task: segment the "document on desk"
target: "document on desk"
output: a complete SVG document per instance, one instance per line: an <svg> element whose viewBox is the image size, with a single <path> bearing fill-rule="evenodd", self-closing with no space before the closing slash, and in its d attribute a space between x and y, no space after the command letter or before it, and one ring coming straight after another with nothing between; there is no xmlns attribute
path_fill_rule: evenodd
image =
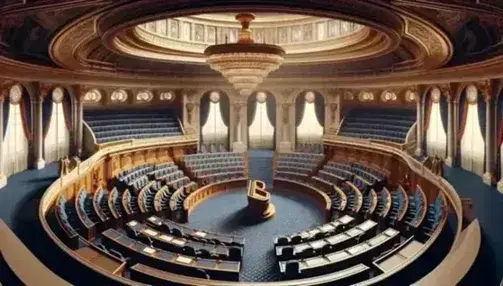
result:
<svg viewBox="0 0 503 286"><path fill-rule="evenodd" d="M335 262L340 261L350 256L351 255L344 250L342 251L340 251L326 255L326 258L330 260L330 262Z"/></svg>
<svg viewBox="0 0 503 286"><path fill-rule="evenodd" d="M314 267L325 264L328 261L323 257L316 257L314 258L306 259L305 262L306 263L308 267Z"/></svg>
<svg viewBox="0 0 503 286"><path fill-rule="evenodd" d="M138 223L138 222L133 220L133 221L128 222L127 225L133 227L137 225Z"/></svg>
<svg viewBox="0 0 503 286"><path fill-rule="evenodd" d="M150 229L146 229L142 230L142 232L150 236L154 236L154 237L158 235L158 232L154 231Z"/></svg>
<svg viewBox="0 0 503 286"><path fill-rule="evenodd" d="M346 215L339 219L339 220L341 223L346 224L354 220L354 218L348 215Z"/></svg>
<svg viewBox="0 0 503 286"><path fill-rule="evenodd" d="M149 247L145 247L143 250L143 252L150 254L154 254L156 252L155 249Z"/></svg>
<svg viewBox="0 0 503 286"><path fill-rule="evenodd" d="M198 231L193 234L200 237L205 237L207 234L206 233L201 231Z"/></svg>
<svg viewBox="0 0 503 286"><path fill-rule="evenodd" d="M185 241L177 239L173 239L172 241L171 239L171 243L175 244L179 246L181 246L185 245Z"/></svg>
<svg viewBox="0 0 503 286"><path fill-rule="evenodd" d="M174 237L166 235L162 235L158 237L160 238L158 239L160 239L166 242L169 242L174 239L172 238Z"/></svg>
<svg viewBox="0 0 503 286"><path fill-rule="evenodd" d="M176 258L176 261L181 263L190 264L193 260L192 258L183 256L182 257L181 255Z"/></svg>

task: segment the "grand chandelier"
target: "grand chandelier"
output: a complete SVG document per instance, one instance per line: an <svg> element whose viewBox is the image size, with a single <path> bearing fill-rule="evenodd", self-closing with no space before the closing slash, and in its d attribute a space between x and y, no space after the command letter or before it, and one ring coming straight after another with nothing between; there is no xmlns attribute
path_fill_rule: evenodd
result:
<svg viewBox="0 0 503 286"><path fill-rule="evenodd" d="M249 28L250 22L255 19L255 15L248 13L241 13L236 15L236 19L241 23L242 28L240 32L240 37L237 43L211 45L207 48L204 53L211 68L221 73L234 87L242 96L249 96L255 89L268 75L272 71L277 70L282 63L285 52L281 47L273 45L254 43Z"/></svg>

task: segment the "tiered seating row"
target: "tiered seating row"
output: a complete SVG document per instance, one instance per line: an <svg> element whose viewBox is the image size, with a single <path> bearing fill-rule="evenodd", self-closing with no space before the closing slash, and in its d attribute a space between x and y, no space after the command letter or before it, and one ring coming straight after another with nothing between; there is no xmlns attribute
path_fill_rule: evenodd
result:
<svg viewBox="0 0 503 286"><path fill-rule="evenodd" d="M388 229L376 236L358 244L348 247L345 249L330 253L308 258L303 258L299 260L279 261L280 272L292 278L301 275L304 277L323 274L336 270L342 269L356 265L359 263L372 262L374 257L387 250L400 238L399 231L389 227Z"/></svg>
<svg viewBox="0 0 503 286"><path fill-rule="evenodd" d="M416 120L415 110L391 109L353 109L349 115L345 116L343 124L338 135L343 136L355 137L367 139L368 138L389 141L402 144L404 143L408 132Z"/></svg>
<svg viewBox="0 0 503 286"><path fill-rule="evenodd" d="M182 133L178 120L173 116L169 110L157 111L148 110L134 111L128 111L118 110L108 113L101 111L90 111L86 110L84 113L84 120L94 133L98 144L131 139L140 139L171 136L180 136Z"/></svg>
<svg viewBox="0 0 503 286"><path fill-rule="evenodd" d="M308 241L297 244L293 244L285 246L276 246L275 251L279 260L287 260L292 259L307 258L323 254L327 254L336 251L354 244L363 237L370 237L374 236L377 230L377 223L371 220L368 220L340 234L340 228L337 230L329 225L324 225L327 231L322 230L315 235L316 240Z"/></svg>
<svg viewBox="0 0 503 286"><path fill-rule="evenodd" d="M274 177L291 177L292 179L301 181L303 177L310 175L311 172L314 171L317 166L323 162L324 158L324 154L304 153L278 153L275 160L276 162ZM296 175L291 176L288 174L295 174L300 178L295 179Z"/></svg>
<svg viewBox="0 0 503 286"><path fill-rule="evenodd" d="M208 153L200 154L202 153L186 155L183 158L184 165L189 171L201 184L206 185L233 179L246 178L247 176L246 158L244 153L228 152L221 153Z"/></svg>

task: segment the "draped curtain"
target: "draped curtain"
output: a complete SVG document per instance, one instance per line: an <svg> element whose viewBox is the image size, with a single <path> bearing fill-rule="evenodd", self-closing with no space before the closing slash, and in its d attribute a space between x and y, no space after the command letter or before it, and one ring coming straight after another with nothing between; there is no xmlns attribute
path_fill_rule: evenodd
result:
<svg viewBox="0 0 503 286"><path fill-rule="evenodd" d="M10 106L10 100L8 99L6 99L3 104L3 137L5 140L5 136L7 129L9 116ZM2 143L1 141L0 144Z"/></svg>
<svg viewBox="0 0 503 286"><path fill-rule="evenodd" d="M256 109L257 107L256 94L253 94L248 97L247 108L247 113L248 127L251 126L253 120L255 116Z"/></svg>
<svg viewBox="0 0 503 286"><path fill-rule="evenodd" d="M483 96L480 93L477 99L478 118L480 129L482 134L482 138L484 139L485 142L486 126L486 103Z"/></svg>
<svg viewBox="0 0 503 286"><path fill-rule="evenodd" d="M461 94L459 102L459 106L458 119L459 124L457 140L459 141L462 139L465 128L467 118L468 106L468 102L466 98L466 88Z"/></svg>
<svg viewBox="0 0 503 286"><path fill-rule="evenodd" d="M314 105L315 103L315 108L316 116L320 125L323 127L324 127L325 119L325 108L324 99L322 95L318 93L316 93L315 96L315 100Z"/></svg>
<svg viewBox="0 0 503 286"><path fill-rule="evenodd" d="M266 99L267 115L270 122L273 127L276 127L276 106L275 99L273 95L268 93ZM274 128L273 139L273 149L275 149L276 145L275 146L276 140L276 128Z"/></svg>
<svg viewBox="0 0 503 286"><path fill-rule="evenodd" d="M23 94L22 98L20 102L20 107L22 115L23 123L23 128L27 139L30 141L32 140L32 123L31 110L31 106L30 97L26 95Z"/></svg>
<svg viewBox="0 0 503 286"><path fill-rule="evenodd" d="M71 131L72 129L72 112L71 98L69 93L65 90L62 102L63 106L64 115L65 119L65 123L68 130Z"/></svg>
<svg viewBox="0 0 503 286"><path fill-rule="evenodd" d="M297 128L300 124L302 120L304 114L305 104L305 100L304 96L299 96L296 98L295 107L296 122L296 126Z"/></svg>
<svg viewBox="0 0 503 286"><path fill-rule="evenodd" d="M423 136L427 137L426 136L429 126L430 115L432 106L432 99L431 94L432 90L430 90L430 91L426 93L424 100L424 119L423 117L424 125ZM427 140L423 140L422 145L423 150L427 150Z"/></svg>
<svg viewBox="0 0 503 286"><path fill-rule="evenodd" d="M448 101L446 97L441 95L439 105L440 103L440 111L442 123L444 130L448 131Z"/></svg>
<svg viewBox="0 0 503 286"><path fill-rule="evenodd" d="M503 94L500 94L498 98L497 105L496 115L498 127L497 126L497 130L499 130L498 135L498 146L501 146L503 143Z"/></svg>
<svg viewBox="0 0 503 286"><path fill-rule="evenodd" d="M230 105L228 96L224 95L222 95L221 94L219 103L220 105L220 110L222 117L222 119L226 127L229 127L229 119Z"/></svg>
<svg viewBox="0 0 503 286"><path fill-rule="evenodd" d="M43 100L43 114L42 118L43 134L44 139L47 135L50 126L50 122L53 110L53 103L52 97L48 97Z"/></svg>
<svg viewBox="0 0 503 286"><path fill-rule="evenodd" d="M207 120L208 120L209 111L210 103L210 94L208 93L201 98L200 107L200 128L201 128L205 125Z"/></svg>

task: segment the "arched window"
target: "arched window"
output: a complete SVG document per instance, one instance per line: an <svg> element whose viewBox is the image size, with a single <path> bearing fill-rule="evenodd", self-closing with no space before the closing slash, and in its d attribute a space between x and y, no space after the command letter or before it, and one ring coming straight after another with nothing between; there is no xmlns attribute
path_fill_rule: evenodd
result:
<svg viewBox="0 0 503 286"><path fill-rule="evenodd" d="M70 140L70 134L66 122L63 100L65 95L64 90L58 87L52 92L52 110L48 124L47 130L44 141L44 157L46 162L48 163L56 161L68 155L69 154Z"/></svg>
<svg viewBox="0 0 503 286"><path fill-rule="evenodd" d="M15 85L10 90L9 97L9 101L4 103L9 105L8 109L7 124L4 139L3 153L4 175L9 176L24 170L28 169L28 157L29 149L28 140L24 129L23 114L21 103L23 95L23 90L21 86Z"/></svg>
<svg viewBox="0 0 503 286"><path fill-rule="evenodd" d="M384 91L381 96L381 100L384 102L392 101L396 101L397 100L397 96L395 92L389 91Z"/></svg>
<svg viewBox="0 0 503 286"><path fill-rule="evenodd" d="M209 100L209 110L208 117L202 129L202 142L204 145L213 144L220 146L223 144L223 146L227 147L228 129L224 122L221 107L222 109L221 103L220 105L221 97L218 92L212 92L208 99L202 99L205 100Z"/></svg>
<svg viewBox="0 0 503 286"><path fill-rule="evenodd" d="M432 156L437 155L442 158L446 158L446 149L447 139L446 132L444 129L444 124L442 120L440 104L441 96L440 89L436 88L431 91L430 100L431 100L428 124L426 135L427 147L427 155Z"/></svg>
<svg viewBox="0 0 503 286"><path fill-rule="evenodd" d="M111 101L116 102L124 102L127 100L128 96L127 92L125 90L121 89L114 91L111 95Z"/></svg>
<svg viewBox="0 0 503 286"><path fill-rule="evenodd" d="M92 89L86 93L84 97L84 101L91 102L98 102L101 100L102 96L100 91L96 89Z"/></svg>
<svg viewBox="0 0 503 286"><path fill-rule="evenodd" d="M466 106L466 114L464 120L465 120L461 141L461 167L482 176L484 172L485 146L479 122L478 99L478 92L475 86L470 86L465 90L466 96L466 102L459 102Z"/></svg>
<svg viewBox="0 0 503 286"><path fill-rule="evenodd" d="M265 149L272 149L274 146L274 127L268 116L268 108L272 108L267 104L273 104L267 101L267 94L263 92L259 92L256 96L255 100L248 101L248 104L255 104L255 112L252 121L251 125L249 125L249 144L250 148Z"/></svg>
<svg viewBox="0 0 503 286"><path fill-rule="evenodd" d="M297 144L320 144L322 140L323 132L323 127L319 121L317 117L316 110L316 106L315 99L316 95L312 92L307 92L304 97L305 103L303 116L301 121L296 130L297 134Z"/></svg>
<svg viewBox="0 0 503 286"><path fill-rule="evenodd" d="M136 100L140 102L149 102L153 99L153 95L152 92L146 90L144 91L140 91L136 96Z"/></svg>
<svg viewBox="0 0 503 286"><path fill-rule="evenodd" d="M170 101L174 100L174 96L175 97L173 93L171 92L164 92L162 93L161 93L159 98L160 98L161 101Z"/></svg>

